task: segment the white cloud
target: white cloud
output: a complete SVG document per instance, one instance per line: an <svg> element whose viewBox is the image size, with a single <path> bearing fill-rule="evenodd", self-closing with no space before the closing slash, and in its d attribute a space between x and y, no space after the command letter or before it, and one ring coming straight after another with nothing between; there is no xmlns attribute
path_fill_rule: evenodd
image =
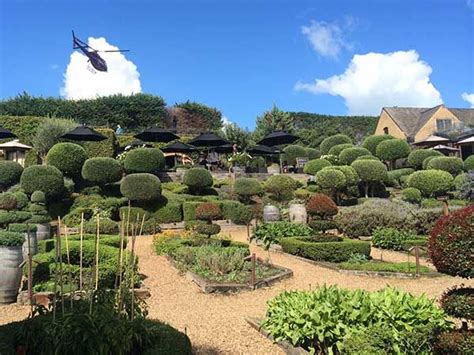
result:
<svg viewBox="0 0 474 355"><path fill-rule="evenodd" d="M100 56L106 61L108 68L108 72L92 71L87 56L77 51L71 54L70 61L65 72L63 86L60 94L68 99L94 98L98 96L105 96L115 94L121 94L128 95L141 92L141 84L139 78L140 75L135 64L125 58L123 54L118 52L110 53L100 53ZM105 38L96 38L90 37L88 41L88 45L97 50L117 50L118 48L108 43Z"/></svg>
<svg viewBox="0 0 474 355"><path fill-rule="evenodd" d="M431 107L442 103L441 95L430 81L431 67L425 62L419 59L418 53L413 50L408 51L400 51L389 53L371 53L354 56L345 72L339 75L335 75L326 79L318 79L313 83L296 83L295 90L305 91L315 94L327 94L343 97L349 113L354 115L361 114L378 115L383 106L400 106Z"/></svg>
<svg viewBox="0 0 474 355"><path fill-rule="evenodd" d="M337 59L340 53L344 49L351 49L352 47L351 43L346 42L343 36L343 28L334 23L312 21L310 25L301 27L302 34L304 34L310 42L314 50L321 56ZM351 27L354 21L352 17L348 17L346 20L346 27Z"/></svg>
<svg viewBox="0 0 474 355"><path fill-rule="evenodd" d="M474 93L469 94L465 92L462 95L463 100L467 101L471 106L471 108L474 108Z"/></svg>

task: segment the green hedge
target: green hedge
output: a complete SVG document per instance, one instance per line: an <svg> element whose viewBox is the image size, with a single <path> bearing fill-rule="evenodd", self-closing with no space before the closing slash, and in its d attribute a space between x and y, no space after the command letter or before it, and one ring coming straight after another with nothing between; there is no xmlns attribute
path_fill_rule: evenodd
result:
<svg viewBox="0 0 474 355"><path fill-rule="evenodd" d="M35 165L27 168L23 171L20 181L22 189L28 194L31 194L36 191L42 191L48 199L56 197L62 194L65 188L63 175L60 170L52 166Z"/></svg>
<svg viewBox="0 0 474 355"><path fill-rule="evenodd" d="M365 138L362 144L362 146L370 151L372 155L376 155L376 149L379 144L385 140L394 139L394 137L390 135L372 135Z"/></svg>
<svg viewBox="0 0 474 355"><path fill-rule="evenodd" d="M331 164L328 160L324 159L314 159L309 161L304 165L303 172L306 174L315 175L318 171L322 170L324 167L331 166Z"/></svg>
<svg viewBox="0 0 474 355"><path fill-rule="evenodd" d="M47 164L53 166L57 168L66 176L73 178L78 178L80 175L82 167L87 158L87 154L83 147L77 144L71 143L57 143L51 148L47 154L46 158Z"/></svg>
<svg viewBox="0 0 474 355"><path fill-rule="evenodd" d="M13 185L17 184L20 180L21 175L23 171L23 167L16 162L12 161L0 161L0 190L5 189Z"/></svg>
<svg viewBox="0 0 474 355"><path fill-rule="evenodd" d="M17 135L18 139L23 143L30 145L33 145L33 141L36 134L37 129L42 123L45 119L45 117L41 117L20 115L8 116L10 115L0 115L0 126L11 131L12 132Z"/></svg>
<svg viewBox="0 0 474 355"><path fill-rule="evenodd" d="M346 135L342 134L337 134L326 138L321 142L320 147L321 154L324 155L328 154L329 150L334 146L341 144L348 144L352 143L352 142L351 138Z"/></svg>
<svg viewBox="0 0 474 355"><path fill-rule="evenodd" d="M349 165L353 162L359 157L369 155L371 154L369 150L365 148L361 147L351 147L345 149L340 152L339 157L339 163L342 165Z"/></svg>
<svg viewBox="0 0 474 355"><path fill-rule="evenodd" d="M432 169L434 170L428 170L418 171L410 175L408 182L408 186L411 187L416 188L421 191L422 195L426 197L437 196L445 193L451 189L453 184L453 178L451 174L445 171Z"/></svg>
<svg viewBox="0 0 474 355"><path fill-rule="evenodd" d="M136 201L146 201L157 200L161 195L161 183L158 177L154 175L146 173L138 173L134 174L128 175L123 178L120 186L120 190L123 196L131 200Z"/></svg>
<svg viewBox="0 0 474 355"><path fill-rule="evenodd" d="M466 171L474 170L474 155L470 155L464 162L464 167Z"/></svg>
<svg viewBox="0 0 474 355"><path fill-rule="evenodd" d="M106 137L108 139L98 142L83 142L82 145L87 153L88 158L99 157L107 157L114 158L118 149L118 143L115 134L114 130L107 128L97 128L96 131Z"/></svg>
<svg viewBox="0 0 474 355"><path fill-rule="evenodd" d="M167 204L159 209L154 213L153 212L152 218L158 223L174 223L181 222L183 219L182 204L175 202L168 202Z"/></svg>
<svg viewBox="0 0 474 355"><path fill-rule="evenodd" d="M112 158L100 157L95 158L91 158L86 160L82 168L82 177L87 181L98 184L104 184L113 183L118 181L122 178L123 170L122 166L120 162Z"/></svg>
<svg viewBox="0 0 474 355"><path fill-rule="evenodd" d="M137 148L133 149L126 154L124 162L124 167L127 173L155 173L163 169L165 165L165 161L163 153L159 149L155 148Z"/></svg>
<svg viewBox="0 0 474 355"><path fill-rule="evenodd" d="M328 153L329 155L338 156L344 150L348 148L352 148L355 146L351 143L346 143L342 144L339 144L334 146L330 149Z"/></svg>
<svg viewBox="0 0 474 355"><path fill-rule="evenodd" d="M408 164L415 167L417 169L421 169L423 165L424 160L429 157L441 157L444 155L438 151L429 149L416 149L418 150L414 150L409 154L408 159Z"/></svg>
<svg viewBox="0 0 474 355"><path fill-rule="evenodd" d="M183 205L183 215L184 221L187 221L196 220L196 214L195 212L196 208L203 202L188 201L190 202L184 202Z"/></svg>
<svg viewBox="0 0 474 355"><path fill-rule="evenodd" d="M200 193L206 189L212 187L213 183L213 179L212 176L208 170L201 168L191 168L185 172L183 179L183 183L188 186L192 193Z"/></svg>
<svg viewBox="0 0 474 355"><path fill-rule="evenodd" d="M290 238L281 238L279 242L284 252L306 258L311 260L318 261L333 262L337 263L349 260L353 254L359 254L364 255L368 258L370 255L371 248L369 242L350 240L345 240L341 242L313 242L310 238L298 237L292 237Z"/></svg>
<svg viewBox="0 0 474 355"><path fill-rule="evenodd" d="M117 235L112 235L100 234L100 244L109 246L119 248L121 243L121 238ZM51 251L55 249L56 238L52 239L47 239L38 241L38 253L46 253ZM96 237L96 233L90 234L86 233L82 236L84 241L91 242L95 242ZM80 242L80 235L78 234L68 235L68 242L72 241L73 243ZM124 237L124 242L123 247L126 248L128 243L128 239ZM65 238L63 235L62 240L63 245L65 242Z"/></svg>
<svg viewBox="0 0 474 355"><path fill-rule="evenodd" d="M462 172L464 167L462 159L457 157L435 157L429 161L426 167L427 169L431 169L442 170L447 172L454 176Z"/></svg>

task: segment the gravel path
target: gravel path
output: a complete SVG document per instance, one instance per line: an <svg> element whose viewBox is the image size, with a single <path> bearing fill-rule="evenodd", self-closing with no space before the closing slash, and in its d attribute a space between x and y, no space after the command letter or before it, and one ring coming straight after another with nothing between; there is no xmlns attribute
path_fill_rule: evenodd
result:
<svg viewBox="0 0 474 355"><path fill-rule="evenodd" d="M203 294L193 283L182 276L171 266L164 257L154 255L151 244L152 237L143 237L138 240L136 245L141 273L147 276L144 282L151 290L152 296L148 301L150 317L162 320L187 333L190 337L197 354L284 354L281 350L270 341L261 336L245 322L245 317L263 317L266 309L266 302L283 291L293 289L308 290L323 284L334 284L348 288L363 288L369 290L376 290L387 285L395 286L415 294L425 293L432 298L438 297L446 288L462 283L474 286L474 283L458 278L449 277L410 279L392 279L347 275L313 265L283 254L269 253L254 245L249 248L263 259L270 257L273 263L290 268L294 273L293 278L282 281L268 288L228 295ZM25 317L29 308L11 305L0 307L0 324ZM246 230L236 230L231 233L234 240L246 241ZM384 252L384 260L400 257L397 252L393 255ZM380 257L380 252L374 251L375 255Z"/></svg>

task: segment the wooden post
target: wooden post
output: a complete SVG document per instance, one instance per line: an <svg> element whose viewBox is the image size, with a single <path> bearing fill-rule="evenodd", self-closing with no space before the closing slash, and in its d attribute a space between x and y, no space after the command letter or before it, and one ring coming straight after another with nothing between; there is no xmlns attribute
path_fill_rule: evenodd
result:
<svg viewBox="0 0 474 355"><path fill-rule="evenodd" d="M416 246L414 247L415 251L416 269L416 276L420 276L420 259L419 246Z"/></svg>
<svg viewBox="0 0 474 355"><path fill-rule="evenodd" d="M61 219L62 218L58 217L58 227L57 240L57 244L59 256L59 277L60 285L61 301L61 305L62 315L64 316L65 312L64 299L64 291L63 270L62 257L61 236Z"/></svg>
<svg viewBox="0 0 474 355"><path fill-rule="evenodd" d="M252 263L252 268L251 281L253 289L255 289L256 281L256 257L255 253L252 253L251 261Z"/></svg>
<svg viewBox="0 0 474 355"><path fill-rule="evenodd" d="M29 298L31 315L33 315L33 301L32 282L32 263L31 246L31 242L29 237L30 227L29 229L29 224L27 222L27 237L28 257L28 294Z"/></svg>
<svg viewBox="0 0 474 355"><path fill-rule="evenodd" d="M84 213L81 214L80 234L80 250L79 263L80 267L79 278L79 289L82 294L83 284L83 233L84 217Z"/></svg>
<svg viewBox="0 0 474 355"><path fill-rule="evenodd" d="M99 290L98 289L99 271L99 245L100 225L100 219L98 214L97 216L97 220L96 239L96 245L95 265L95 291Z"/></svg>
<svg viewBox="0 0 474 355"><path fill-rule="evenodd" d="M443 212L444 216L448 216L449 215L449 211L448 200L446 199L444 200L443 201Z"/></svg>

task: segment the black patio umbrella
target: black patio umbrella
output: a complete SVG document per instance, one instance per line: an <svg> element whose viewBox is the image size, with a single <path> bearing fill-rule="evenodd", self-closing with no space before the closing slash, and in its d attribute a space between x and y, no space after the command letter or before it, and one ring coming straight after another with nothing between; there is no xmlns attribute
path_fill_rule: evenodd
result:
<svg viewBox="0 0 474 355"><path fill-rule="evenodd" d="M215 152L225 154L234 152L233 151L233 145L231 144L223 144L225 145L216 146L214 149Z"/></svg>
<svg viewBox="0 0 474 355"><path fill-rule="evenodd" d="M142 132L133 137L149 142L162 142L167 143L180 138L179 136L168 130L154 126L146 129Z"/></svg>
<svg viewBox="0 0 474 355"><path fill-rule="evenodd" d="M206 132L201 134L190 141L188 143L195 146L204 147L213 147L220 146L224 145L229 144L231 143L229 142L223 138L215 134L210 132Z"/></svg>
<svg viewBox="0 0 474 355"><path fill-rule="evenodd" d="M165 147L161 148L162 151L168 153L183 153L185 154L194 152L198 150L197 148L191 145L187 144L177 141Z"/></svg>
<svg viewBox="0 0 474 355"><path fill-rule="evenodd" d="M8 130L3 128L4 127L0 127L0 139L9 138L16 138L17 136L13 133Z"/></svg>
<svg viewBox="0 0 474 355"><path fill-rule="evenodd" d="M262 145L258 145L251 147L246 150L249 154L258 155L275 155L279 154L279 151L274 147Z"/></svg>
<svg viewBox="0 0 474 355"><path fill-rule="evenodd" d="M296 136L291 134L284 131L276 131L271 133L266 136L260 141L259 140L258 144L268 146L274 146L281 145L290 144L294 142L300 138Z"/></svg>
<svg viewBox="0 0 474 355"><path fill-rule="evenodd" d="M85 125L82 125L77 127L71 131L61 136L61 138L70 140L79 141L92 141L96 142L105 140L108 138L93 129Z"/></svg>

